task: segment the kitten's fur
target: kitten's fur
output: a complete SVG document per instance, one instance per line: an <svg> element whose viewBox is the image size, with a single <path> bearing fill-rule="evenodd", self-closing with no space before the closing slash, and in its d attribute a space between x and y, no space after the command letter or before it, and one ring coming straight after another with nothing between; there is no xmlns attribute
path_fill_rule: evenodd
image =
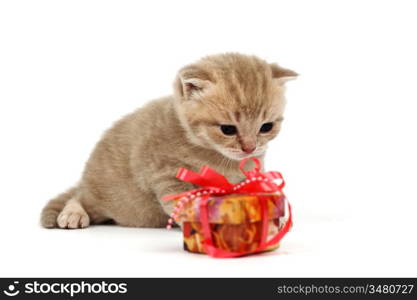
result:
<svg viewBox="0 0 417 300"><path fill-rule="evenodd" d="M242 177L238 166L239 160L249 156L255 156L262 160L266 149L267 143L279 133L285 103L283 85L288 79L295 78L297 74L290 70L282 68L275 64L269 64L259 58L237 54L223 54L206 57L194 64L187 66L180 70L174 84L174 95L153 101L117 122L100 140L87 163L81 180L79 184L49 202L42 211L41 224L47 228L83 228L89 225L112 221L119 225L137 227L161 227L166 225L173 204L160 201L163 195L182 192L194 187L190 184L179 181L175 177L178 168L183 167L197 171L202 165L208 165L226 176L232 182L240 181ZM236 125L239 134L230 136L223 134L219 124ZM267 133L259 133L260 127L267 122L274 122L272 130Z"/></svg>

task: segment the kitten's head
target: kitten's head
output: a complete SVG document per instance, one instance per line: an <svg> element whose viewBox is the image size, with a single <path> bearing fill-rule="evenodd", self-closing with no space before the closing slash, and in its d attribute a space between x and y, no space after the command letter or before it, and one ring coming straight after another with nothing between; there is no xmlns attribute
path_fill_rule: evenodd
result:
<svg viewBox="0 0 417 300"><path fill-rule="evenodd" d="M182 125L186 131L189 138L195 144L218 151L229 159L240 160L247 157L263 155L267 147L267 143L277 135L280 129L285 104L284 91L284 83L297 76L296 72L281 67L275 64L270 64L256 57L237 54L223 54L206 57L196 63L185 67L179 71L175 84L175 106Z"/></svg>

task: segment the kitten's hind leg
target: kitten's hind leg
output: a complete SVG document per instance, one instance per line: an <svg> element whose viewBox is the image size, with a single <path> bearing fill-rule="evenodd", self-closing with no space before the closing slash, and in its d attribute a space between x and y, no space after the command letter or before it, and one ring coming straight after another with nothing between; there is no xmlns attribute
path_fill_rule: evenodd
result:
<svg viewBox="0 0 417 300"><path fill-rule="evenodd" d="M90 224L90 219L87 213L77 198L76 197L69 200L62 211L59 215L57 219L58 226L61 228L76 229L88 227Z"/></svg>

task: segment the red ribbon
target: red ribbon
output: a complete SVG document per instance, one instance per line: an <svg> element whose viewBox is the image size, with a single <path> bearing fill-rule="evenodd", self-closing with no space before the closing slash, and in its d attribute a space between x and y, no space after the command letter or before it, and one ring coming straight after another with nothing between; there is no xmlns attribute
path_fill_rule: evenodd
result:
<svg viewBox="0 0 417 300"><path fill-rule="evenodd" d="M183 168L179 169L176 178L203 187L179 194L165 196L162 200L167 201L181 198L185 196L196 194L201 195L200 202L200 220L204 237L203 246L206 253L214 257L219 257L223 258L232 257L236 257L262 251L269 247L277 244L289 230L292 225L292 216L290 204L286 201L288 208L288 218L285 224L273 238L267 241L267 236L269 223L267 203L267 196L259 196L261 206L262 224L262 229L261 240L258 247L254 251L242 253L240 252L232 252L220 249L215 247L213 242L210 228L207 204L209 197L213 194L220 195L233 193L242 194L251 194L281 192L285 184L281 173L272 171L263 173L261 171L261 166L259 160L255 158L248 158L241 161L240 168L247 178L246 180L239 184L233 185L222 175L205 165L198 173ZM245 164L251 159L255 164L255 168L249 171L244 170ZM272 181L280 178L281 182L278 186Z"/></svg>

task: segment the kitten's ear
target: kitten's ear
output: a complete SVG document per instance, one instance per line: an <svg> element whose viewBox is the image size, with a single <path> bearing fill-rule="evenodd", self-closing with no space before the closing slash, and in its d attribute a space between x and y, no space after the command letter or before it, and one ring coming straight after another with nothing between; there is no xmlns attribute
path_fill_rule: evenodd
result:
<svg viewBox="0 0 417 300"><path fill-rule="evenodd" d="M175 92L177 96L179 96L185 100L190 100L195 99L209 88L213 83L210 78L209 74L197 66L193 65L189 65L180 70L177 76L174 86Z"/></svg>
<svg viewBox="0 0 417 300"><path fill-rule="evenodd" d="M270 64L270 66L272 74L273 81L277 82L279 85L283 85L288 81L296 79L298 75L296 72L289 69L284 68L274 63L275 64Z"/></svg>

